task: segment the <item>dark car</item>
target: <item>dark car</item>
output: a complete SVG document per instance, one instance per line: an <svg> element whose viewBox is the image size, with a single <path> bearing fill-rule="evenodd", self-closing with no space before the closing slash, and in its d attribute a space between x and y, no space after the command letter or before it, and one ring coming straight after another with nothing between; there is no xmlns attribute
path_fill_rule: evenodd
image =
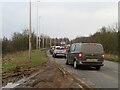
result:
<svg viewBox="0 0 120 90"><path fill-rule="evenodd" d="M104 57L104 53L103 46L101 44L95 43L75 43L70 46L70 50L68 52L66 62L67 66L69 64L73 64L74 68L78 68L81 64L81 66L86 66L95 67L98 71L101 67L102 65L103 67Z"/></svg>

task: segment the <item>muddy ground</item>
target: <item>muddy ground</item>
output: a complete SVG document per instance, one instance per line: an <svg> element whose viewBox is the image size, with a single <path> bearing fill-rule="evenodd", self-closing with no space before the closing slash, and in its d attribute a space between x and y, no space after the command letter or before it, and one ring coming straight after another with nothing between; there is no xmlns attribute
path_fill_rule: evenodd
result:
<svg viewBox="0 0 120 90"><path fill-rule="evenodd" d="M47 60L49 61L45 63L39 71L40 71L40 73L23 84L18 87L27 87L42 88L80 88L80 87L77 82L78 81L75 81L67 72L63 73L65 72L63 71L57 66L56 65L58 64L54 64L56 63L50 60Z"/></svg>
<svg viewBox="0 0 120 90"><path fill-rule="evenodd" d="M2 74L2 86L4 86L8 84L6 83L11 83L12 81L12 83L16 82L21 79L25 77L28 77L32 74L38 71L40 69L37 67L32 68L26 67L16 67L15 69L6 73L7 72L3 73Z"/></svg>
<svg viewBox="0 0 120 90"><path fill-rule="evenodd" d="M61 70L55 62L51 60L48 60L48 61L44 63L40 66L33 68L23 68L21 67L17 68L11 72L7 73L4 73L2 79L3 85L5 85L9 82L15 82L23 78L24 77L28 77L35 73L38 73L35 76L26 81L17 87L21 88L28 87L32 88L30 87L35 88L78 88L82 87L80 85L69 73L65 72L63 71L65 70Z"/></svg>

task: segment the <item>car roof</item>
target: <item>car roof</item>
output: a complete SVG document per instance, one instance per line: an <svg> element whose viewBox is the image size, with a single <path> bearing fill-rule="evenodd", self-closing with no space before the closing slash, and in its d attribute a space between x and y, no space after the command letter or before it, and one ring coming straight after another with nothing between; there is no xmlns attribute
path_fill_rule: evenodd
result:
<svg viewBox="0 0 120 90"><path fill-rule="evenodd" d="M56 48L61 46L55 46Z"/></svg>

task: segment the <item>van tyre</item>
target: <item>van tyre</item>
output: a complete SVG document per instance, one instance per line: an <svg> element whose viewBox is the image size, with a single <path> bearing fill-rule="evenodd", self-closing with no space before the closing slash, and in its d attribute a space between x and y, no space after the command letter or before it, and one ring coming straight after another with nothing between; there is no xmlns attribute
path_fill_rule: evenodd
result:
<svg viewBox="0 0 120 90"><path fill-rule="evenodd" d="M100 70L100 68L102 67L98 66L97 65L96 70Z"/></svg>
<svg viewBox="0 0 120 90"><path fill-rule="evenodd" d="M66 61L66 65L69 65L68 60L67 58Z"/></svg>
<svg viewBox="0 0 120 90"><path fill-rule="evenodd" d="M76 70L78 67L77 63L78 62L74 61L73 66Z"/></svg>
<svg viewBox="0 0 120 90"><path fill-rule="evenodd" d="M53 55L54 59L56 56L54 53Z"/></svg>

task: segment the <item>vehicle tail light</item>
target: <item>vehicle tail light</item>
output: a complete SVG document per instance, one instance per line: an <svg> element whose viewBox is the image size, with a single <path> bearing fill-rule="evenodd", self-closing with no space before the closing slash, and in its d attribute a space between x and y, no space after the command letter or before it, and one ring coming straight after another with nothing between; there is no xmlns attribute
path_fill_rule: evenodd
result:
<svg viewBox="0 0 120 90"><path fill-rule="evenodd" d="M53 48L53 52L55 49L56 48Z"/></svg>
<svg viewBox="0 0 120 90"><path fill-rule="evenodd" d="M102 54L102 59L104 59L104 54Z"/></svg>
<svg viewBox="0 0 120 90"><path fill-rule="evenodd" d="M66 50L63 51L66 52Z"/></svg>
<svg viewBox="0 0 120 90"><path fill-rule="evenodd" d="M82 54L83 56L82 52L79 52L78 54L78 58L82 58Z"/></svg>

